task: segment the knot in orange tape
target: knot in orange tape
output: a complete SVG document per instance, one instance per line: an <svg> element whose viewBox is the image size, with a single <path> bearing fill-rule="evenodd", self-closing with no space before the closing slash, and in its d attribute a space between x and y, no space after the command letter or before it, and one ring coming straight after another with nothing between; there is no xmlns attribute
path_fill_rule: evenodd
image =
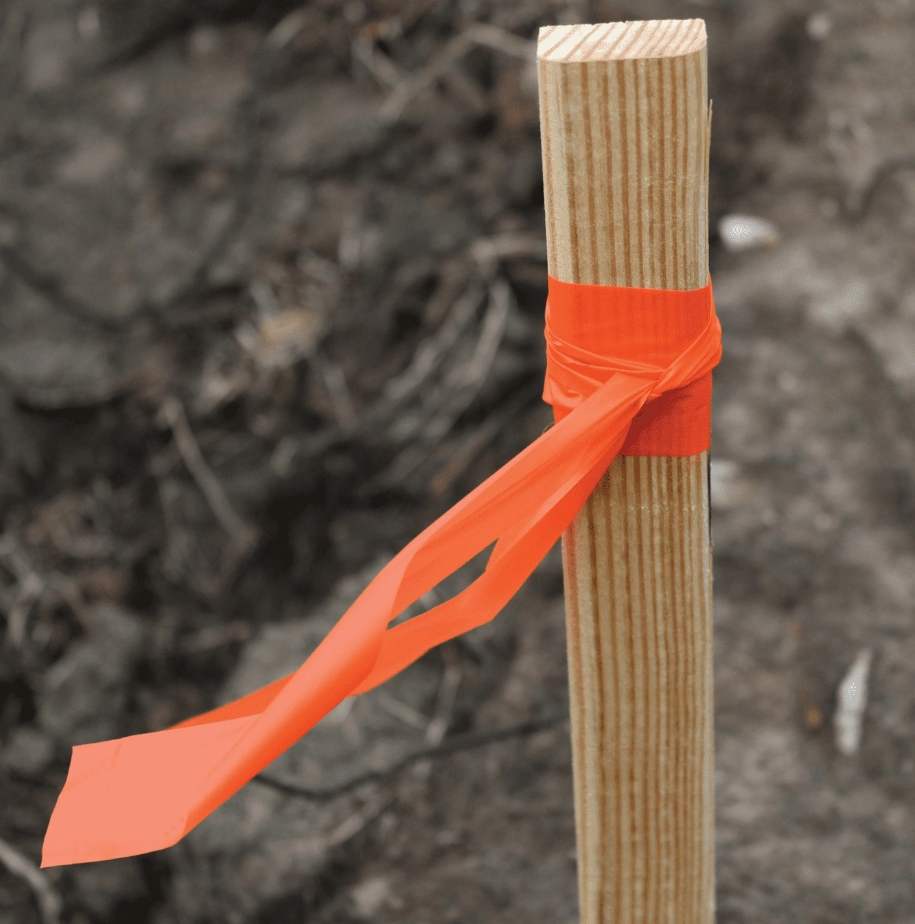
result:
<svg viewBox="0 0 915 924"><path fill-rule="evenodd" d="M700 338L711 355L720 356L720 328L714 313L711 286L685 291L565 283L550 277L546 317L547 369L543 398L553 406L556 419L562 419L613 374L625 374L655 382L648 404L636 415L620 454L640 456L690 456L706 450L710 444L711 369L681 387L671 388L675 377L682 381L687 373L679 358L690 344Z"/></svg>
<svg viewBox="0 0 915 924"><path fill-rule="evenodd" d="M345 698L377 686L439 644L489 621L503 608L567 528L617 454L692 455L709 447L710 375L720 356L720 329L713 308L710 285L694 291L653 290L567 284L549 280L548 369L544 398L553 405L557 423L416 537L384 567L299 669L240 699L169 729L74 748L67 780L50 819L43 850L43 867L143 854L174 844L295 742ZM405 622L391 626L397 616L461 566L492 545L485 572L460 594Z"/></svg>

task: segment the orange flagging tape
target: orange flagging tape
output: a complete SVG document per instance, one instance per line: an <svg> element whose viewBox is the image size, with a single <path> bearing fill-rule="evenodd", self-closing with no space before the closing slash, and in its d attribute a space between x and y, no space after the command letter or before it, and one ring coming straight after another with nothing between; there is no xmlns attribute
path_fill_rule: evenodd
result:
<svg viewBox="0 0 915 924"><path fill-rule="evenodd" d="M547 312L547 374L543 398L553 405L556 424L416 537L381 571L298 670L239 700L166 730L75 747L66 783L51 817L43 848L42 867L133 856L173 845L316 724L346 697L367 691L399 672L433 647L492 619L506 604L569 525L616 455L693 455L709 448L711 371L720 358L720 327L713 308L711 286L685 291L569 284L550 279ZM495 542L484 573L463 592L420 615L389 629L396 617L446 577Z"/></svg>

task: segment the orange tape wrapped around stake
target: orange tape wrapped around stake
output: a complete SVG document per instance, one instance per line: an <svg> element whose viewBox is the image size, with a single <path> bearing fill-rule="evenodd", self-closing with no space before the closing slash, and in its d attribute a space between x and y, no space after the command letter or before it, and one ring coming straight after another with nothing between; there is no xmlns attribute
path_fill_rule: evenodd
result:
<svg viewBox="0 0 915 924"><path fill-rule="evenodd" d="M302 736L347 697L376 687L440 643L488 622L503 608L562 534L617 455L695 455L709 448L711 371L720 358L720 327L714 312L711 286L685 291L570 284L551 279L547 312L547 374L543 398L553 405L556 424L416 537L380 572L298 670L239 700L165 730L75 747L66 783L51 817L43 848L42 867L132 856L172 846ZM445 578L495 542L484 573L460 594L420 615L389 629L396 617Z"/></svg>

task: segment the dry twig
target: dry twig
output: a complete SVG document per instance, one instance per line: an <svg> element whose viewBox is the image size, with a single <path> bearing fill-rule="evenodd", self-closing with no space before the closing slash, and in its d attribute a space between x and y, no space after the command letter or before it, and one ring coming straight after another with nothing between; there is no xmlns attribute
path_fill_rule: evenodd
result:
<svg viewBox="0 0 915 924"><path fill-rule="evenodd" d="M438 745L422 747L404 756L385 769L368 771L336 786L325 788L309 788L293 782L259 774L253 779L279 791L316 801L327 801L350 792L366 784L382 782L395 776L412 766L423 761L477 748L550 729L569 722L566 711L536 719L531 719L512 725L458 735L444 740Z"/></svg>
<svg viewBox="0 0 915 924"><path fill-rule="evenodd" d="M15 580L17 584L3 595L2 604L7 614L7 636L11 645L19 650L27 640L28 619L33 609L45 594L50 593L69 606L82 625L88 625L84 603L79 588L72 579L56 571L41 573L31 564L23 548L11 533L0 536L0 562Z"/></svg>
<svg viewBox="0 0 915 924"><path fill-rule="evenodd" d="M254 543L257 534L255 528L243 520L231 504L221 484L206 462L191 429L182 404L177 398L167 397L162 406L162 414L171 429L178 449L189 471L202 491L218 521L234 540L239 549L246 550Z"/></svg>
<svg viewBox="0 0 915 924"><path fill-rule="evenodd" d="M383 813L394 801L393 797L387 794L377 797L349 816L334 829L326 833L303 839L298 831L290 833L289 837L295 838L297 843L297 851L319 855L324 855L330 850L340 847L358 834Z"/></svg>
<svg viewBox="0 0 915 924"><path fill-rule="evenodd" d="M488 307L480 328L480 333L469 361L453 365L443 377L440 384L425 403L422 411L405 419L392 431L402 438L409 435L411 442L378 477L367 484L402 484L427 458L429 445L439 443L454 427L457 420L467 409L482 389L487 380L504 335L514 300L511 288L503 278L497 277L490 282ZM417 352L417 361L420 357L422 347ZM408 434L404 425L409 424Z"/></svg>
<svg viewBox="0 0 915 924"><path fill-rule="evenodd" d="M510 232L476 240L470 247L469 252L474 259L485 267L494 267L498 261L506 259L525 257L545 263L547 255L545 239L540 235Z"/></svg>
<svg viewBox="0 0 915 924"><path fill-rule="evenodd" d="M384 30L377 30L363 29L352 43L352 50L353 58L364 66L382 88L389 91L394 89L406 79L404 72L388 55L384 53L376 46L375 39L384 35Z"/></svg>
<svg viewBox="0 0 915 924"><path fill-rule="evenodd" d="M404 78L394 88L380 109L383 118L395 121L399 119L411 101L418 95L446 76L457 63L476 46L484 46L511 56L533 61L535 57L535 44L497 27L486 24L478 24L469 28L451 40L444 48L439 50L433 60L414 74Z"/></svg>
<svg viewBox="0 0 915 924"><path fill-rule="evenodd" d="M447 460L428 481L433 495L440 496L444 495L473 462L483 449L489 445L534 399L540 395L541 387L539 381L534 389L525 388L516 393L505 406L487 417L485 421L469 433L460 444L449 453Z"/></svg>
<svg viewBox="0 0 915 924"><path fill-rule="evenodd" d="M536 42L525 39L491 24L480 23L468 29L464 34L471 42L500 52L508 56L531 62L536 61Z"/></svg>
<svg viewBox="0 0 915 924"><path fill-rule="evenodd" d="M462 667L460 657L454 646L447 645L442 648L442 654L445 661L445 668L443 672L438 692L434 716L426 729L425 740L427 746L436 746L440 745L445 736L453 711L462 676Z"/></svg>
<svg viewBox="0 0 915 924"><path fill-rule="evenodd" d="M863 221L872 206L877 193L881 186L896 174L907 171L915 171L915 158L907 158L890 159L876 169L856 197L848 195L843 209L846 218L850 221L856 223Z"/></svg>
<svg viewBox="0 0 915 924"><path fill-rule="evenodd" d="M418 392L436 370L440 369L443 358L449 354L473 316L483 296L483 286L475 279L455 303L445 322L436 334L421 343L408 367L385 387L384 398L390 408L401 405ZM383 405L373 412L382 414L386 409Z"/></svg>
<svg viewBox="0 0 915 924"><path fill-rule="evenodd" d="M11 535L4 535L0 541L0 559L5 560L5 566L16 579L15 595L12 600L4 600L4 607L7 611L7 638L14 649L21 649L26 641L28 618L33 608L46 588L46 582L31 566Z"/></svg>
<svg viewBox="0 0 915 924"><path fill-rule="evenodd" d="M344 432L352 432L358 424L358 417L346 377L339 364L314 356L313 361L318 369L330 400L338 426Z"/></svg>
<svg viewBox="0 0 915 924"><path fill-rule="evenodd" d="M460 374L462 387L471 392L471 398L478 393L488 376L504 335L510 312L514 304L514 298L510 285L500 276L491 282L489 288L490 303L482 324L480 335L470 362ZM466 400L462 405L466 407Z"/></svg>

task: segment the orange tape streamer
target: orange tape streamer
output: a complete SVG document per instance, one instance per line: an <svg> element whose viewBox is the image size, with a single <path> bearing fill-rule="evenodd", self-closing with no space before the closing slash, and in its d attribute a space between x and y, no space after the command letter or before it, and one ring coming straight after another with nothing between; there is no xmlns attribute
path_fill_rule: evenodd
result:
<svg viewBox="0 0 915 924"><path fill-rule="evenodd" d="M234 702L161 731L74 747L67 780L51 817L44 842L42 867L134 856L173 845L314 726L346 697L368 691L408 666L433 647L488 622L505 606L570 524L616 455L693 455L709 448L711 371L721 357L720 328L713 306L711 286L685 291L568 284L550 278L547 312L547 374L543 398L553 405L556 424L416 537L380 572L298 670ZM444 579L495 542L484 573L457 596L401 624L389 627L398 615Z"/></svg>

